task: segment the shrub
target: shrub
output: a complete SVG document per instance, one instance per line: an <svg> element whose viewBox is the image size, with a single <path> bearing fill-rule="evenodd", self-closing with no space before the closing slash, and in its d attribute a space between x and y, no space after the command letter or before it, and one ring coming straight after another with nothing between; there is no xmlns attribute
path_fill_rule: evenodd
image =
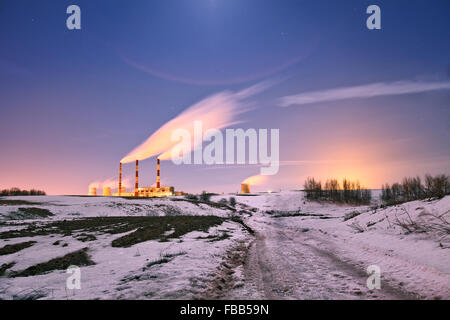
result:
<svg viewBox="0 0 450 320"><path fill-rule="evenodd" d="M344 178L342 185L342 189L337 179L328 179L322 189L322 182L317 181L313 178L309 178L305 182L304 189L306 193L306 198L310 200L321 200L333 202L360 204L368 204L371 200L371 191L361 187L359 181L353 182Z"/></svg>
<svg viewBox="0 0 450 320"><path fill-rule="evenodd" d="M428 174L425 177L425 184L422 184L420 177L405 177L401 183L395 183L390 186L386 184L382 186L381 201L387 205L393 205L409 201L425 199L426 198L441 198L450 193L450 177L444 174L437 175L434 177Z"/></svg>
<svg viewBox="0 0 450 320"><path fill-rule="evenodd" d="M208 193L205 191L203 191L200 196L200 200L204 202L210 202L210 197L211 199L212 194Z"/></svg>
<svg viewBox="0 0 450 320"><path fill-rule="evenodd" d="M304 184L304 189L306 193L307 198L313 200L317 200L321 198L322 194L322 189L321 182L317 181L313 178L312 177L308 177Z"/></svg>
<svg viewBox="0 0 450 320"><path fill-rule="evenodd" d="M23 190L14 187L10 189L4 189L0 191L0 196L27 196L32 195L30 196L39 195L45 195L47 194L43 191L32 189L28 191L29 190Z"/></svg>
<svg viewBox="0 0 450 320"><path fill-rule="evenodd" d="M186 196L185 194L185 199L193 201L198 201L198 197L195 195L191 194L187 194Z"/></svg>
<svg viewBox="0 0 450 320"><path fill-rule="evenodd" d="M430 175L426 175L425 178L426 183L425 187L426 193L428 197L441 198L446 195L450 194L450 177L444 174L440 174L433 177Z"/></svg>

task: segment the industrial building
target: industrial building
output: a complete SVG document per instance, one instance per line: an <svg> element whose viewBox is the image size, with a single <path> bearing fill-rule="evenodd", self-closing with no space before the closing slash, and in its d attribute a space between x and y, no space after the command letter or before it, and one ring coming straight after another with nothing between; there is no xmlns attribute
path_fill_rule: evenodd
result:
<svg viewBox="0 0 450 320"><path fill-rule="evenodd" d="M126 188L122 186L122 163L120 163L119 168L119 182L118 191L112 195L114 196L127 197L162 197L178 195L182 195L182 192L177 192L173 186L160 186L160 161L161 160L157 159L157 164L156 187L139 187L139 161L136 159L135 183L134 192L126 192ZM108 190L103 190L103 195L108 195ZM111 190L109 189L109 195L111 194Z"/></svg>
<svg viewBox="0 0 450 320"><path fill-rule="evenodd" d="M119 168L119 177L118 188L117 192L112 194L111 187L103 187L103 192L100 194L103 196L109 196L132 197L164 197L169 196L184 195L184 193L180 191L175 191L175 188L172 186L160 186L160 161L161 160L157 159L157 166L156 183L154 187L139 187L139 161L136 159L135 184L134 191L127 192L126 188L122 186L122 164L120 161ZM88 195L91 196L97 196L97 187L90 187Z"/></svg>
<svg viewBox="0 0 450 320"><path fill-rule="evenodd" d="M143 197L145 198L158 197L179 196L185 194L180 191L175 191L175 187L161 187L160 174L160 162L158 158L156 161L156 187L139 187L139 160L136 160L136 178L134 186L134 190L131 192L127 192L126 188L122 186L122 161L119 165L119 187L116 192L112 194L113 196L118 197ZM104 187L102 195L105 197L111 196L111 191L111 187ZM97 196L97 188L91 187L89 190L89 196Z"/></svg>

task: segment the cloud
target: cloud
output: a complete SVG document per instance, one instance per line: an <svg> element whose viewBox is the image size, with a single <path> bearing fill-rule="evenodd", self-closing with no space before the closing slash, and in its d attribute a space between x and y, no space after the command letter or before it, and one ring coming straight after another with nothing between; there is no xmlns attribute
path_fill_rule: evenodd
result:
<svg viewBox="0 0 450 320"><path fill-rule="evenodd" d="M295 95L287 96L280 98L278 106L282 107L286 107L294 105L301 105L332 101L360 98L368 98L380 96L400 95L425 92L439 90L446 90L450 89L450 81L440 82L399 81L394 82L380 82L358 86L337 88L318 91L306 92Z"/></svg>
<svg viewBox="0 0 450 320"><path fill-rule="evenodd" d="M285 161L279 161L278 164L280 166L303 166L307 165L326 164L330 164L338 161L336 160L287 160ZM209 165L205 167L200 168L200 170L211 170L230 169L251 168L255 167L256 168L264 167L263 166L262 164L244 164L228 165L224 164L226 165Z"/></svg>

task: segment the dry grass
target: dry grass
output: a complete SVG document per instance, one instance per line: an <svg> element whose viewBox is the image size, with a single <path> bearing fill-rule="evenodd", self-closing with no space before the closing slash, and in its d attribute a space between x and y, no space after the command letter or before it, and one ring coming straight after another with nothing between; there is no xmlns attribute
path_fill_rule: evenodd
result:
<svg viewBox="0 0 450 320"><path fill-rule="evenodd" d="M435 212L429 212L424 210L419 214L417 219L414 221L408 211L402 207L402 211L404 212L404 218L400 219L397 215L394 224L403 229L407 233L432 233L438 236L443 243L450 243L450 223L449 218L450 210L440 214Z"/></svg>
<svg viewBox="0 0 450 320"><path fill-rule="evenodd" d="M363 227L356 221L351 224L350 225L351 228L355 230L355 231L359 233L363 233L365 231L364 227Z"/></svg>

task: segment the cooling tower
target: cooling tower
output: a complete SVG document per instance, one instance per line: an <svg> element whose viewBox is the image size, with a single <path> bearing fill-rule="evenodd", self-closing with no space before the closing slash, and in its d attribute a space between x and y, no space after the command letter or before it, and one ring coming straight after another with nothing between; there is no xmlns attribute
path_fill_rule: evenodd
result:
<svg viewBox="0 0 450 320"><path fill-rule="evenodd" d="M156 184L156 188L160 188L160 159L157 159L157 173Z"/></svg>
<svg viewBox="0 0 450 320"><path fill-rule="evenodd" d="M97 188L93 187L91 188L89 188L89 196L96 196L97 194Z"/></svg>
<svg viewBox="0 0 450 320"><path fill-rule="evenodd" d="M103 196L111 196L111 188L109 187L104 187L103 190Z"/></svg>
<svg viewBox="0 0 450 320"><path fill-rule="evenodd" d="M250 193L250 189L249 184L242 183L241 186L241 194L246 194Z"/></svg>
<svg viewBox="0 0 450 320"><path fill-rule="evenodd" d="M134 196L137 197L138 197L138 162L140 161L136 160L136 169L135 184Z"/></svg>

